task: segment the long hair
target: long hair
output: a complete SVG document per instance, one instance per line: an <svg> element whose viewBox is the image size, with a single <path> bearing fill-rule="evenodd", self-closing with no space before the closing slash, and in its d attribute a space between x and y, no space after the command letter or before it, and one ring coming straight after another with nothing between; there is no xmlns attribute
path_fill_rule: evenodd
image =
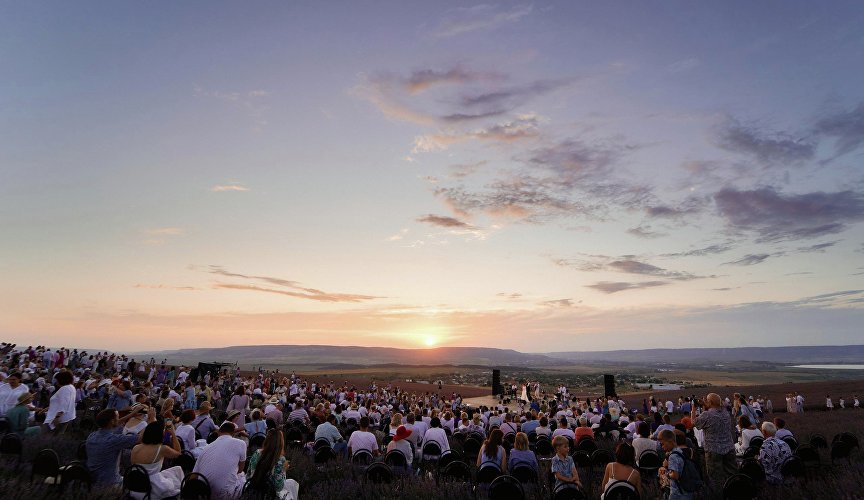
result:
<svg viewBox="0 0 864 500"><path fill-rule="evenodd" d="M497 458L498 452L498 447L502 445L503 439L503 432L499 429L494 429L490 434L488 439L486 441L484 453L487 457L493 459Z"/></svg>
<svg viewBox="0 0 864 500"><path fill-rule="evenodd" d="M263 444L259 452L260 456L253 475L250 481L257 486L264 486L271 475L276 464L284 449L284 437L282 431L278 429L272 429L268 431Z"/></svg>

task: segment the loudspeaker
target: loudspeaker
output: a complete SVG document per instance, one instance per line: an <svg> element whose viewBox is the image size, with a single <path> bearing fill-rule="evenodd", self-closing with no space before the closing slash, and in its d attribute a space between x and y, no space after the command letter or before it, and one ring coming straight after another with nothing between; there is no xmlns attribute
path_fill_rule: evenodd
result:
<svg viewBox="0 0 864 500"><path fill-rule="evenodd" d="M500 369L493 369L492 374L492 395L495 396L503 394L503 389L500 382Z"/></svg>
<svg viewBox="0 0 864 500"><path fill-rule="evenodd" d="M604 395L609 396L617 396L615 389L615 382L614 375L604 374L604 382L605 390Z"/></svg>

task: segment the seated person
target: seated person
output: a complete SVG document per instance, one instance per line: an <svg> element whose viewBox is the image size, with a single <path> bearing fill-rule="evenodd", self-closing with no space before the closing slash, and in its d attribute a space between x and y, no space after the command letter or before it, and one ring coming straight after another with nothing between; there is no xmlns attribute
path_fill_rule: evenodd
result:
<svg viewBox="0 0 864 500"><path fill-rule="evenodd" d="M299 492L299 485L296 480L286 478L286 472L290 466L284 455L284 435L280 429L270 429L267 434L261 449L255 451L249 462L249 479L248 483L255 491L266 491L271 488L276 494L277 498L284 500L297 500Z"/></svg>
<svg viewBox="0 0 864 500"><path fill-rule="evenodd" d="M351 435L348 442L348 455L352 457L354 453L362 449L370 452L373 456L377 456L380 452L378 443L374 434L368 430L370 421L368 416L364 416L359 419L359 429L354 431Z"/></svg>
<svg viewBox="0 0 864 500"><path fill-rule="evenodd" d="M140 465L148 472L151 489L147 497L156 500L178 496L184 475L182 468L177 466L162 470L163 460L177 458L181 453L179 441L173 429L173 423L170 419L148 423L142 434L141 443L136 445L133 449L130 457L132 465ZM172 444L168 447L162 444L163 436L166 431ZM131 492L130 497L137 499L144 498L145 493Z"/></svg>
<svg viewBox="0 0 864 500"><path fill-rule="evenodd" d="M649 423L642 421L637 426L637 435L632 442L638 466L638 459L645 450L651 450L656 452L658 448L658 442L649 438L650 430Z"/></svg>
<svg viewBox="0 0 864 500"><path fill-rule="evenodd" d="M639 472L636 468L635 457L635 451L632 445L625 443L619 443L615 450L615 462L611 462L606 465L603 479L600 485L605 485L604 490L617 481L625 481L634 486L641 495L641 477Z"/></svg>
<svg viewBox="0 0 864 500"><path fill-rule="evenodd" d="M574 435L577 443L586 438L595 439L594 430L588 426L588 419L583 416L578 419L578 426L575 431Z"/></svg>
<svg viewBox="0 0 864 500"><path fill-rule="evenodd" d="M788 444L776 437L777 427L771 422L764 422L761 429L765 439L759 453L759 460L765 471L766 481L773 484L778 484L783 482L783 477L781 472L781 468L786 459L792 456L792 451Z"/></svg>
<svg viewBox="0 0 864 500"><path fill-rule="evenodd" d="M529 449L529 444L527 434L520 432L516 434L513 450L512 448L508 461L507 469L512 471L514 467L521 465L526 465L530 467L536 472L539 470L539 465L535 453Z"/></svg>
<svg viewBox="0 0 864 500"><path fill-rule="evenodd" d="M116 410L102 410L96 417L96 423L99 429L89 435L86 441L87 467L95 484L102 485L119 485L123 482L119 472L119 461L122 450L133 448L140 439L140 435L122 435L123 424L134 415L146 409L142 406L121 419ZM155 409L149 407L148 414L148 422L155 422Z"/></svg>
<svg viewBox="0 0 864 500"><path fill-rule="evenodd" d="M778 417L773 420L773 422L777 430L775 435L777 439L783 440L787 437L794 437L791 431L785 428L786 423L784 419Z"/></svg>
<svg viewBox="0 0 864 500"><path fill-rule="evenodd" d="M741 415L738 420L738 422L741 433L738 444L736 442L736 453L739 455L743 455L750 445L750 440L754 437L763 437L761 431L751 421L747 415Z"/></svg>
<svg viewBox="0 0 864 500"><path fill-rule="evenodd" d="M557 428L552 434L553 439L559 436L569 437L573 441L575 442L575 433L569 428L566 417L561 417Z"/></svg>
<svg viewBox="0 0 864 500"><path fill-rule="evenodd" d="M573 484L581 488L581 481L575 463L569 453L569 443L564 436L559 435L553 438L552 443L556 453L551 462L551 471L555 478L555 483L554 488L558 488L561 484Z"/></svg>
<svg viewBox="0 0 864 500"><path fill-rule="evenodd" d="M441 423L439 417L432 417L430 421L430 427L426 432L422 440L424 447L426 443L433 442L437 443L440 448L442 453L450 450L449 442L445 431L441 427Z"/></svg>
<svg viewBox="0 0 864 500"><path fill-rule="evenodd" d="M387 451L388 453L394 450L400 451L406 458L409 468L413 462L413 451L411 446L407 439L411 435L412 431L401 424L397 429L396 433L393 438L387 446Z"/></svg>

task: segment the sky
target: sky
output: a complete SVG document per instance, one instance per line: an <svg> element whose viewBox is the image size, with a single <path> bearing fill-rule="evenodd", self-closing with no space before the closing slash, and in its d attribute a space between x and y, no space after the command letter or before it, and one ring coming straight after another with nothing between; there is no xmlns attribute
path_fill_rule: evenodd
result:
<svg viewBox="0 0 864 500"><path fill-rule="evenodd" d="M131 351L257 344L319 344L405 347L486 346L537 352L620 349L845 344L861 344L864 306L864 10L861 2L832 2L814 9L811 2L431 2L397 1L271 2L93 2L0 2L0 336L6 341Z"/></svg>

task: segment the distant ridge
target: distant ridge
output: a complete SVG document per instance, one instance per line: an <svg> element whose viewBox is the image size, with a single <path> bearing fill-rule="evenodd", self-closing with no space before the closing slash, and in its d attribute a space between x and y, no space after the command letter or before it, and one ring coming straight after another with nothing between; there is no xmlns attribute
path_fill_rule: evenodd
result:
<svg viewBox="0 0 864 500"><path fill-rule="evenodd" d="M776 364L861 363L864 358L864 345L713 348L658 349L603 351L581 351L546 353L523 353L515 350L480 347L442 347L426 349L406 349L382 347L309 345L263 345L259 346L236 346L212 348L194 348L145 353L136 353L135 357L167 358L171 361L234 361L245 364L318 365L362 366L377 365L467 365L492 366L521 366L532 368L571 363L688 363L692 362L715 363L726 363L738 361L767 362Z"/></svg>

